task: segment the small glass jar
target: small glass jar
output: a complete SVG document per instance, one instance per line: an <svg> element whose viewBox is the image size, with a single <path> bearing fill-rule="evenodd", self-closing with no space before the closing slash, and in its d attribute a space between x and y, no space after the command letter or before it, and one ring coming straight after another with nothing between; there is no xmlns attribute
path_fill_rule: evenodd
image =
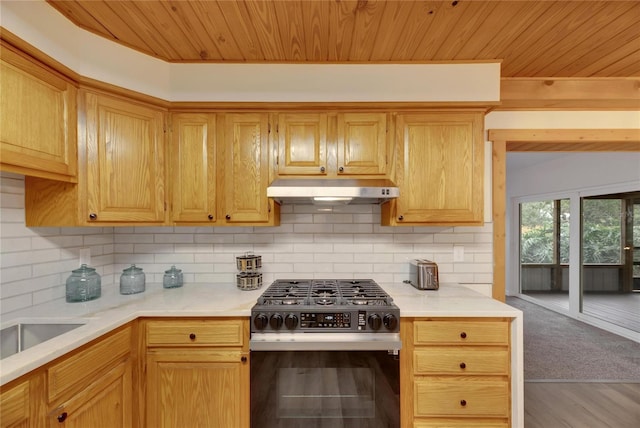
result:
<svg viewBox="0 0 640 428"><path fill-rule="evenodd" d="M183 277L182 270L178 269L174 266L172 266L171 269L165 271L163 278L163 288L175 288L183 286Z"/></svg>
<svg viewBox="0 0 640 428"><path fill-rule="evenodd" d="M126 295L140 293L145 291L145 281L146 277L144 273L142 268L136 267L134 263L128 268L124 269L121 275L120 280L120 294Z"/></svg>
<svg viewBox="0 0 640 428"><path fill-rule="evenodd" d="M99 298L101 295L101 278L94 268L90 267L83 263L80 268L73 270L71 274L66 281L66 302L80 302L93 300Z"/></svg>

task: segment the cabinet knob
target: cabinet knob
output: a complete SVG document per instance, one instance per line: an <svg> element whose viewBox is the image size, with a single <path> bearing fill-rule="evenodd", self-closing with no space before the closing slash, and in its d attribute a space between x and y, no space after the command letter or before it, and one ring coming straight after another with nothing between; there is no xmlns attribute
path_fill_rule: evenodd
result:
<svg viewBox="0 0 640 428"><path fill-rule="evenodd" d="M460 405L464 407L464 405L465 407L467 403L466 400L462 399L464 400L460 400Z"/></svg>
<svg viewBox="0 0 640 428"><path fill-rule="evenodd" d="M57 416L57 418L58 422L62 423L63 422L67 419L68 415L68 413L66 412L64 412Z"/></svg>
<svg viewBox="0 0 640 428"><path fill-rule="evenodd" d="M231 218L231 217L228 213L225 217L226 220L230 220Z"/></svg>
<svg viewBox="0 0 640 428"><path fill-rule="evenodd" d="M244 363L248 362L247 361L247 357L246 356L242 356L241 358L241 362Z"/></svg>
<svg viewBox="0 0 640 428"><path fill-rule="evenodd" d="M404 219L403 215L400 215L398 218L399 221L402 221Z"/></svg>
<svg viewBox="0 0 640 428"><path fill-rule="evenodd" d="M211 214L210 214L207 216L209 220L213 220L214 216Z"/></svg>
<svg viewBox="0 0 640 428"><path fill-rule="evenodd" d="M90 212L89 217L92 220L96 220L97 218L97 214L95 213L91 213Z"/></svg>
<svg viewBox="0 0 640 428"><path fill-rule="evenodd" d="M189 336L190 340L194 341L196 338L196 334L192 333Z"/></svg>
<svg viewBox="0 0 640 428"><path fill-rule="evenodd" d="M344 167L340 166L338 169L338 170L340 173L344 172Z"/></svg>
<svg viewBox="0 0 640 428"><path fill-rule="evenodd" d="M324 173L326 169L324 166L321 166L320 169L320 171Z"/></svg>
<svg viewBox="0 0 640 428"><path fill-rule="evenodd" d="M459 365L459 366L461 369L465 369L466 368L466 364L463 362L462 361Z"/></svg>
<svg viewBox="0 0 640 428"><path fill-rule="evenodd" d="M468 336L467 335L466 332L461 332L460 335L461 338L464 339Z"/></svg>

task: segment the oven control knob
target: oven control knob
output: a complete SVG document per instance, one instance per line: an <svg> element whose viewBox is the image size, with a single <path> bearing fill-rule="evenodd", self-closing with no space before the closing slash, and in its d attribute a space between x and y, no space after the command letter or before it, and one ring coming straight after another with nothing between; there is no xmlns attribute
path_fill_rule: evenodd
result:
<svg viewBox="0 0 640 428"><path fill-rule="evenodd" d="M383 318L383 323L385 327L389 330L394 330L397 328L398 322L397 318L392 314L386 314Z"/></svg>
<svg viewBox="0 0 640 428"><path fill-rule="evenodd" d="M287 329L292 330L298 325L298 319L296 315L292 314L288 314L284 319L284 323Z"/></svg>
<svg viewBox="0 0 640 428"><path fill-rule="evenodd" d="M266 315L262 314L258 314L254 319L254 325L258 330L262 330L266 328L268 324L268 319Z"/></svg>
<svg viewBox="0 0 640 428"><path fill-rule="evenodd" d="M275 314L271 316L270 320L270 324L271 328L275 330L279 330L282 326L283 322L283 317L279 314Z"/></svg>
<svg viewBox="0 0 640 428"><path fill-rule="evenodd" d="M368 317L368 324L371 329L375 331L375 330L379 330L382 324L382 320L380 316L378 314L374 314Z"/></svg>

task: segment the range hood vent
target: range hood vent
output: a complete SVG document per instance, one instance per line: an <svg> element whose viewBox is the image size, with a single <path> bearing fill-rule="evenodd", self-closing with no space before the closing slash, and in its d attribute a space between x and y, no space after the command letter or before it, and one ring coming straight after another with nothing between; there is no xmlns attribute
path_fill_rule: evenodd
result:
<svg viewBox="0 0 640 428"><path fill-rule="evenodd" d="M272 198L281 203L290 203L324 205L363 204L380 204L399 196L399 190L391 181L384 179L277 179L267 188L267 196Z"/></svg>

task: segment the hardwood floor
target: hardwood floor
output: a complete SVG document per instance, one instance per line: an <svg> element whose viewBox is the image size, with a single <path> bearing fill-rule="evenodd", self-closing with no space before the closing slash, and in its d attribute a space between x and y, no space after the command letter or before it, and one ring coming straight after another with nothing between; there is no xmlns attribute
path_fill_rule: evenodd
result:
<svg viewBox="0 0 640 428"><path fill-rule="evenodd" d="M525 382L524 392L525 400L525 428L635 428L640 427L640 383L633 383L563 382Z"/></svg>

